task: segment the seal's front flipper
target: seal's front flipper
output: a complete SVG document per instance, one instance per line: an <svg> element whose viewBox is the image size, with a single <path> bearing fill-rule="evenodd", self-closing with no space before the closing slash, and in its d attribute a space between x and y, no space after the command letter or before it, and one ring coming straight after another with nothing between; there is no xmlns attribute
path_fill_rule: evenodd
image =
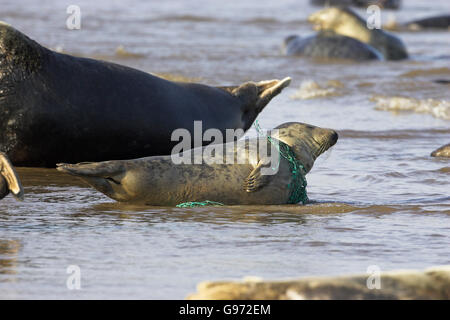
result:
<svg viewBox="0 0 450 320"><path fill-rule="evenodd" d="M118 201L129 201L131 198L126 190L123 186L122 181L126 174L126 169L124 161L117 161L93 162L86 162L75 164L67 164L63 163L57 164L57 170L63 172L79 177L97 190Z"/></svg>
<svg viewBox="0 0 450 320"><path fill-rule="evenodd" d="M251 172L244 182L244 190L247 192L254 192L262 188L268 184L274 175L268 175L263 173L261 169L266 169L270 168L270 162L262 160L260 160L257 165Z"/></svg>
<svg viewBox="0 0 450 320"><path fill-rule="evenodd" d="M5 154L0 152L0 199L7 195L10 191L14 196L17 200L23 200L24 195L24 191L22 185L18 176L13 166Z"/></svg>

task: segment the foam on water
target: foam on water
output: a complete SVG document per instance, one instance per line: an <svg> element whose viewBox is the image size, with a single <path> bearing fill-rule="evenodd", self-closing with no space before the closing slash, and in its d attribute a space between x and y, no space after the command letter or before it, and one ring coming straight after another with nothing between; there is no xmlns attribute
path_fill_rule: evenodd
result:
<svg viewBox="0 0 450 320"><path fill-rule="evenodd" d="M450 101L446 100L424 99L422 100L413 98L403 97L393 97L375 96L370 99L378 104L375 109L380 110L395 112L402 112L406 111L420 113L429 113L435 117L447 120L450 120Z"/></svg>

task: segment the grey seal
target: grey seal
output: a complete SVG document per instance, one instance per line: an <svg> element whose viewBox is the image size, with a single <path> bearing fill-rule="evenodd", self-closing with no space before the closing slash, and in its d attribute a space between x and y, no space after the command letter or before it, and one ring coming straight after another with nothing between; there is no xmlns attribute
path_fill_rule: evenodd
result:
<svg viewBox="0 0 450 320"><path fill-rule="evenodd" d="M302 37L294 35L287 37L284 42L284 51L287 56L300 56L323 59L341 59L358 61L377 60L382 60L383 58L382 54L372 47L356 39L349 37L336 34L332 32L321 32L316 35L306 37Z"/></svg>
<svg viewBox="0 0 450 320"><path fill-rule="evenodd" d="M377 5L383 8L392 9L398 9L401 4L401 0L310 0L310 4L318 6L344 6L367 7L371 5Z"/></svg>
<svg viewBox="0 0 450 320"><path fill-rule="evenodd" d="M171 133L178 128L185 128L194 134L194 120L202 121L203 132L213 127L225 133L226 129L248 129L265 106L290 83L290 79L250 82L238 86L216 87L193 83L172 82L132 68L112 63L54 52L40 45L9 25L0 22L0 130L0 151L6 152L15 166L54 167L57 162L101 161L112 159L129 159L147 156L169 154L175 143L171 141Z"/></svg>
<svg viewBox="0 0 450 320"><path fill-rule="evenodd" d="M333 7L325 8L309 16L308 21L314 24L315 29L321 31L328 30L338 34L354 38L375 48L383 55L386 60L399 60L408 58L408 54L406 48L401 39L381 29L372 29L367 28L366 21L349 8Z"/></svg>
<svg viewBox="0 0 450 320"><path fill-rule="evenodd" d="M450 27L450 14L436 16L428 17L411 21L404 24L405 27L411 30L434 29L444 29L448 30Z"/></svg>
<svg viewBox="0 0 450 320"><path fill-rule="evenodd" d="M238 163L216 163L214 159L205 155L205 149L212 146L193 149L186 152L194 161L199 159L207 162L199 164L174 164L171 156L163 156L149 157L132 160L112 161L93 163L67 164L58 164L57 170L80 177L90 185L101 192L117 201L139 203L157 206L173 206L185 202L210 200L228 205L247 204L286 204L290 196L289 184L294 182L289 162L284 157L279 157L278 170L275 175L262 175L262 169L267 167L267 159L251 152L260 139L252 139L241 145L232 145L233 158L242 157L245 161ZM295 157L303 166L303 174L309 173L317 157L337 142L338 135L335 131L297 122L289 122L275 128L279 130L271 137L284 143L290 147ZM228 144L219 145L225 150ZM221 156L215 159L224 160ZM269 143L266 138L263 143Z"/></svg>

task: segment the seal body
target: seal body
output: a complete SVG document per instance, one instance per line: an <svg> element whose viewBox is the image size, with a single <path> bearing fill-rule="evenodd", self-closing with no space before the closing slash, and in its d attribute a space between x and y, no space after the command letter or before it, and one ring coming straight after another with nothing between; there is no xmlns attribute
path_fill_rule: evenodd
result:
<svg viewBox="0 0 450 320"><path fill-rule="evenodd" d="M6 152L16 166L41 166L52 167L59 162L98 161L112 159L126 159L152 155L169 154L175 143L171 141L171 133L178 128L185 128L193 134L194 120L202 121L202 129L216 128L223 132L227 129L248 129L267 103L290 83L290 79L246 83L240 86L219 88L199 84L171 82L137 70L116 64L58 53L44 48L7 24L0 23L0 109L2 116L0 120L0 150Z"/></svg>
<svg viewBox="0 0 450 320"><path fill-rule="evenodd" d="M406 48L401 39L381 29L371 29L367 28L366 21L359 16L352 10L348 8L330 7L329 8L325 8L309 16L308 20L315 25L315 29L322 31L330 31L345 36L354 38L373 47L381 53L386 60L399 60L408 58L408 54Z"/></svg>
<svg viewBox="0 0 450 320"><path fill-rule="evenodd" d="M431 153L431 156L434 157L445 157L450 158L450 143L448 144L443 146L437 149Z"/></svg>
<svg viewBox="0 0 450 320"><path fill-rule="evenodd" d="M349 37L335 34L330 32L322 32L315 35L303 38L298 36L291 36L285 39L285 51L286 55L292 55L301 56L324 59L345 59L357 61L376 60L382 60L382 55L376 49L356 39Z"/></svg>
<svg viewBox="0 0 450 320"><path fill-rule="evenodd" d="M411 30L432 29L447 29L447 31L450 27L450 15L442 15L440 16L429 17L425 18L416 20L406 23L405 24L406 27Z"/></svg>
<svg viewBox="0 0 450 320"><path fill-rule="evenodd" d="M288 202L290 195L289 185L293 177L288 160L279 156L278 169L275 174L263 174L263 169L271 165L266 156L251 150L259 150L254 144L261 143L272 144L264 138L262 143L260 138L231 146L231 159L242 159L231 164L225 160L229 144L210 146L189 150L185 156L192 160L191 164L175 164L173 156L150 157L132 160L97 162L99 163L59 164L57 170L80 177L93 187L115 200L161 206L173 206L185 202L209 200L229 205L238 204L284 204ZM303 174L309 172L318 156L336 143L338 137L335 131L300 123L286 123L277 127L273 139L281 141L290 147L296 158L303 166ZM224 150L220 156L218 150Z"/></svg>
<svg viewBox="0 0 450 320"><path fill-rule="evenodd" d="M377 5L383 8L394 9L398 9L401 4L401 0L310 0L310 4L318 6L350 6L363 7L365 8L371 5Z"/></svg>

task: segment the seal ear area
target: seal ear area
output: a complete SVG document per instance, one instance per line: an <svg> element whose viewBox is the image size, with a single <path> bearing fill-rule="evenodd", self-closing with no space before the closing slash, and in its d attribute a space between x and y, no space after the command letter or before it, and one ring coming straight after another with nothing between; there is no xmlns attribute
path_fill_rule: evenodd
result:
<svg viewBox="0 0 450 320"><path fill-rule="evenodd" d="M7 157L4 153L0 152L0 179L5 180L0 183L4 185L0 189L5 189L0 196L2 198L11 192L15 198L19 200L23 200L24 196L24 190L20 180L13 166Z"/></svg>

